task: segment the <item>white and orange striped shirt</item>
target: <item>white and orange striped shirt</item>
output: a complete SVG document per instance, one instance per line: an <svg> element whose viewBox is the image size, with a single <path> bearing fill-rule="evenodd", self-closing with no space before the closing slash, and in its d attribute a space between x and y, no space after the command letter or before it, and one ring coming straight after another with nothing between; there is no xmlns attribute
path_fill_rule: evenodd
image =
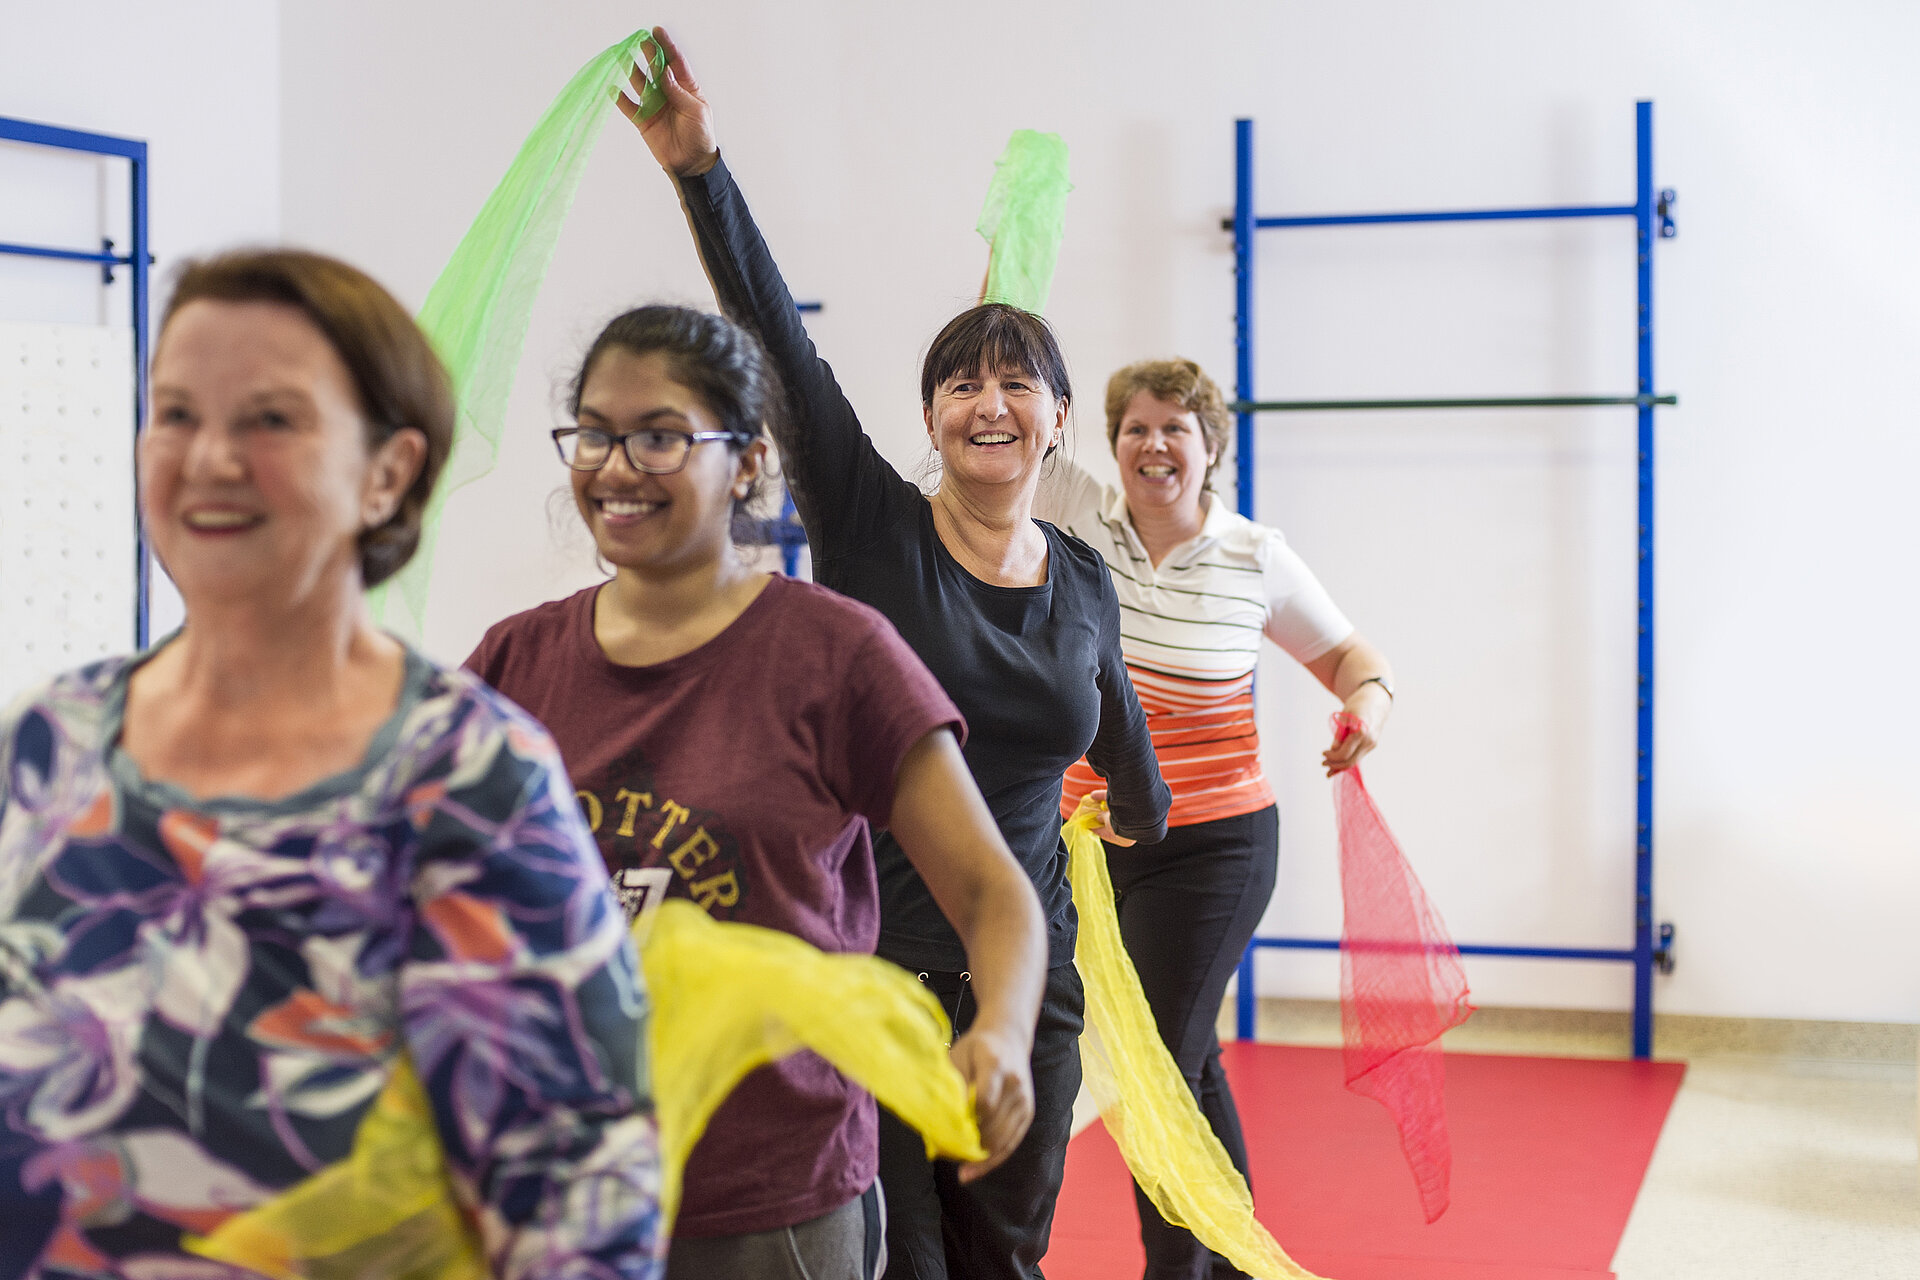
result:
<svg viewBox="0 0 1920 1280"><path fill-rule="evenodd" d="M1175 548L1154 567L1128 516L1125 495L1072 464L1057 460L1037 495L1034 514L1089 544L1105 558L1120 602L1123 656L1148 720L1161 773L1174 794L1169 825L1187 825L1254 812L1275 802L1260 766L1252 681L1263 634L1302 664L1321 656L1352 634L1353 627L1280 532L1237 515L1218 494L1209 494L1201 534ZM1106 785L1084 759L1072 766L1064 780L1062 815L1070 816L1086 792Z"/></svg>

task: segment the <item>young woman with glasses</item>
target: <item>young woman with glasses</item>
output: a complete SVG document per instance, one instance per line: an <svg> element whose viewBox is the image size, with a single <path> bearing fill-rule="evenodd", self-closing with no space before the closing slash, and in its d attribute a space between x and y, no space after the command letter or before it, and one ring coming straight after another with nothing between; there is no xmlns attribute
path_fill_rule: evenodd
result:
<svg viewBox="0 0 1920 1280"><path fill-rule="evenodd" d="M553 432L581 514L612 579L494 625L466 665L544 722L555 738L615 884L633 898L662 889L692 899L716 917L784 930L828 951L872 953L879 933L879 899L870 830L890 828L963 941L982 1010L952 1050L974 1092L990 1169L1017 1146L1034 1112L1028 1064L1046 957L1044 927L1033 889L999 833L960 753L966 725L936 681L879 613L818 586L754 570L734 548L731 524L756 489L766 449L760 433L780 401L759 343L723 317L658 305L618 316L591 345L571 394L575 424ZM883 1265L875 1103L816 1056L804 1053L750 1075L715 1115L689 1161L668 1276L774 1276L873 1277Z"/></svg>
<svg viewBox="0 0 1920 1280"><path fill-rule="evenodd" d="M1084 754L1110 783L1109 837L1151 845L1163 836L1170 798L1155 761L1146 719L1124 667L1119 603L1104 562L1086 545L1031 517L1044 460L1060 442L1072 396L1064 358L1044 318L1002 303L969 308L932 340L921 368L923 422L940 467L937 490L928 495L883 459L800 321L781 274L718 148L710 109L679 50L656 28L666 62L656 86L665 105L648 117L623 96L619 102L678 191L721 307L764 341L789 395L774 433L821 581L875 607L890 620L964 713L972 730L965 761L1047 913L1048 976L1034 1041L1036 1117L1023 1148L992 1174L975 1178L927 1158L923 1143L905 1126L883 1116L880 1143L894 1277L1031 1280L1046 1252L1081 1076L1078 1046L1085 997L1073 961L1078 928L1058 810L1063 774ZM879 845L883 956L917 973L961 1008L973 972L897 822Z"/></svg>

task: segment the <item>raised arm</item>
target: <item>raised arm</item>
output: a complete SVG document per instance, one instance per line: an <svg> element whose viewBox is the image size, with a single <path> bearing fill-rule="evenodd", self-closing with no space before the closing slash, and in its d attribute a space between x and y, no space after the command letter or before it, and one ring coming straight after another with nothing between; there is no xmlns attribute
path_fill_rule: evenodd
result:
<svg viewBox="0 0 1920 1280"><path fill-rule="evenodd" d="M410 887L415 926L399 989L406 1042L429 1095L455 1186L478 1226L494 1274L503 1280L576 1274L654 1280L666 1245L661 1225L659 1156L641 1035L648 1007L625 922L550 740L530 720L488 728L462 728L454 776L417 787L413 821L425 824Z"/></svg>
<svg viewBox="0 0 1920 1280"><path fill-rule="evenodd" d="M675 181L703 264L723 312L761 338L783 383L788 408L783 421L772 424L786 478L817 558L832 558L876 535L885 526L892 503L918 494L875 450L829 367L813 346L786 285L716 144L712 113L684 57L662 28L653 34L667 61L657 86L660 109L652 112L622 95L616 103L641 134L655 158ZM632 80L636 93L652 102L643 67L636 66Z"/></svg>

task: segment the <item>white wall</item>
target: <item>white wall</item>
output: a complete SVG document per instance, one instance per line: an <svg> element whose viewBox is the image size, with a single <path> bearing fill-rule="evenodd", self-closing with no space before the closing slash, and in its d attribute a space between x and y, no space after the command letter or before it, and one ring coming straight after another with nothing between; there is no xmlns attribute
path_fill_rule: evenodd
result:
<svg viewBox="0 0 1920 1280"><path fill-rule="evenodd" d="M1230 377L1231 119L1257 117L1262 212L1631 200L1633 100L1657 100L1657 182L1679 188L1680 239L1658 247L1660 382L1683 399L1662 417L1660 469L1658 913L1681 928L1680 972L1659 984L1660 1007L1677 1012L1902 1020L1920 1018L1920 750L1907 730L1919 708L1903 659L1919 620L1905 565L1920 533L1909 494L1920 451L1910 373L1920 306L1916 225L1920 94L1900 63L1920 25L1907 5L1698 2L1554 6L1519 3L978 3L965 7L715 2L641 14L628 7L289 0L283 12L282 205L287 236L358 260L416 304L540 109L573 69L645 16L674 26L710 91L727 151L798 294L827 303L813 329L883 448L904 468L922 455L914 380L923 343L978 285L983 250L971 230L996 155L1013 127L1059 130L1071 142L1076 186L1052 312L1081 385L1080 456L1105 469L1098 392L1107 371L1140 355L1183 351ZM1259 500L1400 668L1402 704L1368 777L1461 939L1622 946L1630 935L1633 542L1631 414L1273 418L1263 425ZM1631 237L1624 225L1303 232L1261 241L1260 390L1268 396L1628 392L1633 377ZM536 313L501 469L455 501L429 612L429 648L458 660L491 620L589 580L580 546L549 529L547 497L562 481L545 441L558 383L599 321L637 299L709 300L675 203L636 137L618 126L605 136ZM1282 885L1268 929L1327 933L1339 918L1324 784L1311 775L1328 700L1279 659L1262 682L1263 722L1287 822ZM1624 1007L1624 969L1485 961L1470 966L1483 1002ZM1330 964L1270 956L1269 987L1330 993Z"/></svg>
<svg viewBox="0 0 1920 1280"><path fill-rule="evenodd" d="M149 145L149 226L156 316L169 273L183 258L240 243L272 242L280 231L279 6L262 0L199 0L191 5L157 5L126 0L70 0L57 5L0 0L0 115L145 140ZM0 240L98 250L100 236L111 236L122 254L130 244L126 164L0 142ZM129 324L129 273L121 270L113 287L102 287L97 268L0 256L0 320L81 324ZM179 620L178 599L162 576L156 574L152 622L156 637Z"/></svg>

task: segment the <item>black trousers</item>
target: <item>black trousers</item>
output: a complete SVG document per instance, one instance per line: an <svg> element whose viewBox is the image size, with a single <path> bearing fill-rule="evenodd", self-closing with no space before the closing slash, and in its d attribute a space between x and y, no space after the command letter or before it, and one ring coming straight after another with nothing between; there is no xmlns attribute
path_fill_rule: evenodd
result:
<svg viewBox="0 0 1920 1280"><path fill-rule="evenodd" d="M927 1160L923 1138L882 1108L879 1117L879 1169L886 1202L887 1280L1035 1280L1043 1276L1039 1264L1046 1252L1071 1129L1072 1109L1081 1081L1078 1039L1083 1026L1084 997L1078 971L1071 963L1050 970L1036 1030L1032 1066L1035 1095L1035 1120L1015 1152L991 1173L962 1187L956 1163ZM977 1010L969 984L961 974L934 972L923 978L949 1012L957 1034L969 1027Z"/></svg>
<svg viewBox="0 0 1920 1280"><path fill-rule="evenodd" d="M1221 1063L1215 1025L1227 985L1268 904L1275 885L1278 845L1278 808L1270 806L1253 814L1170 828L1162 843L1125 848L1106 846L1121 932L1163 1039L1235 1167L1245 1176L1249 1167L1239 1117ZM1168 1224L1137 1185L1135 1191L1146 1258L1145 1280L1241 1280L1245 1274L1200 1244L1187 1230Z"/></svg>

